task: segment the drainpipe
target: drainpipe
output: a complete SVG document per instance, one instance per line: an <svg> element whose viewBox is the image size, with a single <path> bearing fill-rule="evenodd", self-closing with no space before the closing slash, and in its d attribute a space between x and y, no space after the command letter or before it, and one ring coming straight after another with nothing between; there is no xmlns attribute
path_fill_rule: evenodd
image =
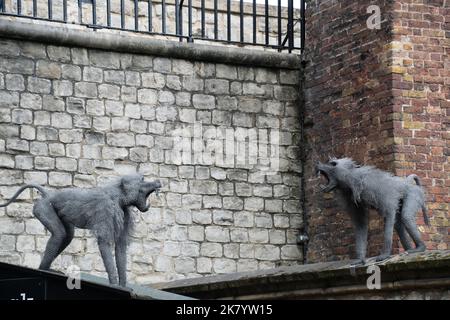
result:
<svg viewBox="0 0 450 320"><path fill-rule="evenodd" d="M299 100L300 108L299 113L300 117L300 128L301 150L301 157L300 157L302 173L300 191L300 198L302 210L303 221L303 225L298 234L297 239L297 245L302 247L302 255L303 259L302 263L305 264L307 263L307 256L309 239L308 230L308 219L306 202L305 181L305 172L306 150L305 140L306 138L304 129L305 111L305 96L304 91L305 75L304 77L306 63L307 63L304 59L304 53L302 53L302 60L301 64L299 80Z"/></svg>

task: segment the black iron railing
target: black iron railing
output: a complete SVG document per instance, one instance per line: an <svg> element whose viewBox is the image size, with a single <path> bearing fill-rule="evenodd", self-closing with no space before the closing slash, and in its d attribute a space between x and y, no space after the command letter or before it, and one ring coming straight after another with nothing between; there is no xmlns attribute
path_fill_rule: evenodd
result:
<svg viewBox="0 0 450 320"><path fill-rule="evenodd" d="M179 38L179 41L193 42L197 40L215 41L238 45L248 45L261 46L275 49L279 51L303 51L305 46L305 0L278 0L274 2L255 0L194 0L167 0L0 0L0 15L18 16L27 18L65 23L75 23L93 28L100 28L140 32ZM173 13L174 17L170 20L169 15ZM196 14L194 23L194 9ZM187 13L187 20L183 17Z"/></svg>

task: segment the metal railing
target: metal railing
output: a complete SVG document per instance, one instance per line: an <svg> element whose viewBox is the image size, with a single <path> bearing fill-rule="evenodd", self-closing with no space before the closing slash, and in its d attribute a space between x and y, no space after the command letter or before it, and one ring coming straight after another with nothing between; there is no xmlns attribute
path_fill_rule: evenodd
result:
<svg viewBox="0 0 450 320"><path fill-rule="evenodd" d="M47 0L0 0L0 15L15 16L41 20L65 23L74 23L92 28L122 30L179 38L179 41L193 42L197 40L215 41L229 44L259 46L275 49L279 51L287 50L288 52L299 51L303 52L305 45L305 0L287 0L287 7L282 6L282 0L277 0L276 5L269 5L269 0L266 0L261 4L255 0L250 1L238 0L196 0L193 6L193 0ZM174 16L172 21L168 21L170 9ZM194 33L193 10L196 14L195 21L196 29ZM207 33L207 23L211 31ZM187 13L187 22L183 17ZM219 24L219 17L222 24ZM223 29L226 28L226 34Z"/></svg>

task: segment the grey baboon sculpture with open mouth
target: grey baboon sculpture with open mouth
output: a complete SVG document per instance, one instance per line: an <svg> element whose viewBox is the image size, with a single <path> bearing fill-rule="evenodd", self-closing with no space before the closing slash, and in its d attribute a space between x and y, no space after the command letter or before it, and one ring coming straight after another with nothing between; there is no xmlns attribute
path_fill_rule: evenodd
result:
<svg viewBox="0 0 450 320"><path fill-rule="evenodd" d="M316 173L323 176L327 181L327 185L322 188L322 192L329 192L336 189L346 209L350 215L355 229L357 264L366 262L367 237L368 229L368 210L372 208L377 210L380 215L384 217L384 247L382 253L376 257L376 261L383 261L391 255L393 230L397 231L402 245L408 253L424 251L426 248L416 224L416 215L418 211L422 210L425 224L430 225L425 204L425 195L419 177L413 174L405 178L399 177L370 166L359 166L351 158L332 159L327 163L318 162L315 167ZM415 249L409 240L408 235L413 239L415 245Z"/></svg>
<svg viewBox="0 0 450 320"><path fill-rule="evenodd" d="M124 176L107 186L88 189L71 188L54 191L49 191L37 184L29 184L21 187L11 199L0 207L5 207L12 203L26 188L35 188L41 193L42 198L35 201L33 208L33 215L51 232L39 269L48 270L54 260L72 241L75 227L92 230L97 239L100 252L111 284L126 285L126 253L128 237L132 229L131 207L135 207L142 212L148 211L149 207L147 200L151 193L156 192L162 187L159 180L152 182L145 181L143 176L138 174ZM114 245L117 270L114 264L112 250Z"/></svg>

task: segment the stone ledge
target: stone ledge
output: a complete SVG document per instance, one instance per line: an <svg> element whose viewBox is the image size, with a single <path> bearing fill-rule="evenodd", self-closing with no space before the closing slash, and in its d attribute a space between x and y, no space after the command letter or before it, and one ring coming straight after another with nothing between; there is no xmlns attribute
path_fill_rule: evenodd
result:
<svg viewBox="0 0 450 320"><path fill-rule="evenodd" d="M67 46L72 46L121 52L142 54L208 62L271 68L292 69L300 69L301 60L299 55L238 48L171 41L155 39L151 35L137 34L130 32L113 32L107 29L96 30L76 25L62 25L58 23L36 23L27 19L0 17L0 38L8 38Z"/></svg>
<svg viewBox="0 0 450 320"><path fill-rule="evenodd" d="M367 273L367 267L375 262L371 258L366 266L351 267L351 261L342 261L291 266L253 272L247 272L182 280L155 284L151 287L202 299L266 299L307 298L335 298L341 296L358 295L363 296L369 294L380 296L394 291L435 290L450 290L450 250L446 251L429 251L417 254L394 256L390 260L377 264L381 271L381 290L369 290L366 286L366 280L371 275Z"/></svg>

